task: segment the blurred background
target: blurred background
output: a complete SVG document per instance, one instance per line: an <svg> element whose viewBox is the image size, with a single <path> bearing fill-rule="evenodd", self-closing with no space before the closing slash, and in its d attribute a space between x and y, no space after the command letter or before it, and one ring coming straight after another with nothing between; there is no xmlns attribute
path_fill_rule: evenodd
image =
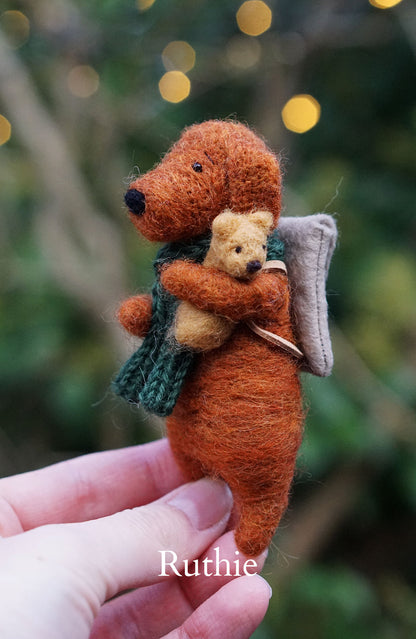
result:
<svg viewBox="0 0 416 639"><path fill-rule="evenodd" d="M328 379L302 378L309 413L289 510L276 538L264 573L275 589L270 609L255 638L281 637L402 639L416 636L416 467L415 463L416 267L415 167L416 163L416 11L410 0L347 0L244 2L238 0L24 0L0 3L0 235L1 255L0 374L1 378L0 475L25 471L82 453L148 441L162 434L163 426L112 396L109 382L137 343L119 330L114 314L122 298L150 287L155 246L139 238L131 227L121 200L130 176L150 169L187 125L210 118L236 117L255 128L281 156L285 173L284 214L299 216L321 211L336 215L341 237L330 271L328 295L335 360L334 374Z"/></svg>

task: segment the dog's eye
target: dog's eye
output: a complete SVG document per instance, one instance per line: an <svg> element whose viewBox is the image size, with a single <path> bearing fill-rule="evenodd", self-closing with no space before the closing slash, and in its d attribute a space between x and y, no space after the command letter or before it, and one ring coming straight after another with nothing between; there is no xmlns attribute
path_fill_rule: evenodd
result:
<svg viewBox="0 0 416 639"><path fill-rule="evenodd" d="M242 247L241 246L237 246L235 249L236 254L237 253L241 253L242 249Z"/></svg>
<svg viewBox="0 0 416 639"><path fill-rule="evenodd" d="M262 246L263 250L266 250L266 245L264 245Z"/></svg>
<svg viewBox="0 0 416 639"><path fill-rule="evenodd" d="M203 167L202 166L199 162L195 162L194 164L193 162L192 169L196 172L201 172L203 171Z"/></svg>

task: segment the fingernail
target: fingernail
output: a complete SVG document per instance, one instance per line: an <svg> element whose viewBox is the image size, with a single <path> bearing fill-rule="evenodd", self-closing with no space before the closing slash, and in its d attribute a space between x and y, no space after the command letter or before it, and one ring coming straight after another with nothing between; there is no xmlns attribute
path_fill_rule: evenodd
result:
<svg viewBox="0 0 416 639"><path fill-rule="evenodd" d="M255 567L251 567L246 568L247 572L252 575L256 574L262 570L263 566L268 554L268 549L266 549L260 554L256 557L246 557L249 559L255 562Z"/></svg>
<svg viewBox="0 0 416 639"><path fill-rule="evenodd" d="M202 479L186 485L179 489L176 493L167 503L184 512L195 529L199 530L204 530L212 526L217 523L230 513L232 506L232 495L228 485L221 481L208 479Z"/></svg>
<svg viewBox="0 0 416 639"><path fill-rule="evenodd" d="M272 589L270 585L262 576L258 575L256 575L256 579L257 578L261 579L264 583L265 584L267 585L269 593L269 599L271 599L273 593Z"/></svg>
<svg viewBox="0 0 416 639"><path fill-rule="evenodd" d="M267 548L259 555L258 559L264 560L264 562L267 558L269 553L269 549Z"/></svg>

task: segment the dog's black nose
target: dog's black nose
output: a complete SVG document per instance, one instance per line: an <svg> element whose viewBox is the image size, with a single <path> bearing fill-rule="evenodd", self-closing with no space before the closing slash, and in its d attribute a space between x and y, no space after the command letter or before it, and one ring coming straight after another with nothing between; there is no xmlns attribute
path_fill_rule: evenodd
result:
<svg viewBox="0 0 416 639"><path fill-rule="evenodd" d="M262 266L261 262L257 260L253 260L253 261L248 262L246 266L246 269L248 273L254 273L262 268Z"/></svg>
<svg viewBox="0 0 416 639"><path fill-rule="evenodd" d="M130 211L136 215L140 216L144 213L145 209L145 194L135 189L130 189L125 193L124 200L126 205Z"/></svg>

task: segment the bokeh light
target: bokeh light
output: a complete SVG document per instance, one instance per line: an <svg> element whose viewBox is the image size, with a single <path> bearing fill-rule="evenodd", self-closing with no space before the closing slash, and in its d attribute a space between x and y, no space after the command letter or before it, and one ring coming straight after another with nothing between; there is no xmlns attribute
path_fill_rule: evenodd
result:
<svg viewBox="0 0 416 639"><path fill-rule="evenodd" d="M12 48L16 49L22 46L28 39L30 31L30 23L28 19L21 11L15 10L7 10L0 17L0 26L7 36L8 43Z"/></svg>
<svg viewBox="0 0 416 639"><path fill-rule="evenodd" d="M189 96L191 85L189 78L181 71L169 71L163 75L159 82L159 90L163 99L169 102L176 103L181 102Z"/></svg>
<svg viewBox="0 0 416 639"><path fill-rule="evenodd" d="M252 36L259 36L270 28L272 20L272 12L266 3L260 0L248 0L242 4L237 12L236 17L238 26L243 33Z"/></svg>
<svg viewBox="0 0 416 639"><path fill-rule="evenodd" d="M260 61L262 48L259 41L255 39L237 35L230 39L227 45L226 52L226 58L228 63L232 66L238 69L249 69L255 67L258 63Z"/></svg>
<svg viewBox="0 0 416 639"><path fill-rule="evenodd" d="M81 98L87 98L93 95L98 90L99 84L99 75L90 65L79 65L72 68L69 72L67 78L67 85L70 92L74 95Z"/></svg>
<svg viewBox="0 0 416 639"><path fill-rule="evenodd" d="M151 7L154 4L155 0L137 0L137 5L139 10L141 11L145 11Z"/></svg>
<svg viewBox="0 0 416 639"><path fill-rule="evenodd" d="M321 109L317 100L310 95L303 94L294 96L287 102L282 110L282 119L287 129L297 133L303 133L311 129L317 124L320 118Z"/></svg>
<svg viewBox="0 0 416 639"><path fill-rule="evenodd" d="M403 0L369 0L370 4L377 8L382 9L388 9L400 3Z"/></svg>
<svg viewBox="0 0 416 639"><path fill-rule="evenodd" d="M2 115L0 115L0 146L4 144L10 139L11 135L11 125L7 118Z"/></svg>
<svg viewBox="0 0 416 639"><path fill-rule="evenodd" d="M162 59L164 66L167 71L171 71L175 70L185 73L192 69L195 63L196 56L195 51L191 45L184 41L171 41L165 48L162 53Z"/></svg>

